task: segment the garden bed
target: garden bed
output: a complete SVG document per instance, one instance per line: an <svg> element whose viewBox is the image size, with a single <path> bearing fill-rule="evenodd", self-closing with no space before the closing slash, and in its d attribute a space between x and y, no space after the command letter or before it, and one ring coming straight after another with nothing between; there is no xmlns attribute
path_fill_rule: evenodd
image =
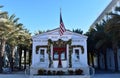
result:
<svg viewBox="0 0 120 78"><path fill-rule="evenodd" d="M34 76L30 76L30 78L90 78L90 76L84 75L32 75Z"/></svg>
<svg viewBox="0 0 120 78"><path fill-rule="evenodd" d="M75 70L71 69L62 70L60 69L56 70L44 69L39 69L37 73L38 74L34 74L29 77L32 78L90 78L90 75L87 75L83 73L83 70L79 69L73 69Z"/></svg>

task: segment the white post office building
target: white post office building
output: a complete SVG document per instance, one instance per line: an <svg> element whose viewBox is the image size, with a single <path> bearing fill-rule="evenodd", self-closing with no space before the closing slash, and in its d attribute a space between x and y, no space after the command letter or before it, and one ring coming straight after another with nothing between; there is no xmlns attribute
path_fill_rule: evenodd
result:
<svg viewBox="0 0 120 78"><path fill-rule="evenodd" d="M67 68L81 68L88 72L89 66L88 68L87 59L87 36L82 35L74 32L72 32L68 30L66 30L62 36L60 36L59 31L61 29L57 28L50 31L46 32L45 32L41 34L33 36L32 39L33 43L32 48L32 60L31 71L33 74L37 73L38 69L42 68L45 69L61 69L65 70Z"/></svg>

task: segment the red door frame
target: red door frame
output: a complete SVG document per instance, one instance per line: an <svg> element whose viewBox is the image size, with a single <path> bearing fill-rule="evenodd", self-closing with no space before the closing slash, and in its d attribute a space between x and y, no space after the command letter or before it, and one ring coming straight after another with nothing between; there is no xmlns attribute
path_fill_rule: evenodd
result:
<svg viewBox="0 0 120 78"><path fill-rule="evenodd" d="M54 52L58 52L58 67L61 68L62 66L61 57L61 53L64 52L65 52L65 59L66 57L66 47L54 47L53 50L53 54L54 56Z"/></svg>

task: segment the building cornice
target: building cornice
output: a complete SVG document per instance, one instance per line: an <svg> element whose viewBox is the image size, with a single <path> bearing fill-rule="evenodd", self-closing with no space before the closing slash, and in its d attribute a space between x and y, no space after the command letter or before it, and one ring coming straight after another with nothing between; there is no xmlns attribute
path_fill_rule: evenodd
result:
<svg viewBox="0 0 120 78"><path fill-rule="evenodd" d="M95 24L101 21L107 13L111 12L113 7L116 6L117 2L119 2L120 0L112 0L109 4L98 17L92 24L90 27L91 28L92 28L96 25Z"/></svg>

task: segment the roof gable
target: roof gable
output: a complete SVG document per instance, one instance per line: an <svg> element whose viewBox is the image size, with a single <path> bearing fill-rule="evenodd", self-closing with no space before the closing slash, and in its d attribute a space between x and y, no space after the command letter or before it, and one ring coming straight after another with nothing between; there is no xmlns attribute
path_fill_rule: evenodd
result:
<svg viewBox="0 0 120 78"><path fill-rule="evenodd" d="M32 36L32 39L37 38L46 38L51 35L51 36L54 35L59 35L60 36L59 32L59 28L58 28L51 30L37 35ZM73 32L69 30L66 30L66 33L65 31L63 35L67 35L77 37L86 38L87 40L87 36Z"/></svg>

